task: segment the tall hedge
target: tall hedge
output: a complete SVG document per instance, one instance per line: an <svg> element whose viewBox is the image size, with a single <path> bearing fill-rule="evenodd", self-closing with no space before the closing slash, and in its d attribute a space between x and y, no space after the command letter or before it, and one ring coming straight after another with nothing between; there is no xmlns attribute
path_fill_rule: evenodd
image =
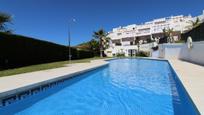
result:
<svg viewBox="0 0 204 115"><path fill-rule="evenodd" d="M68 58L68 47L61 45L45 41L35 39L18 35L12 35L4 33L0 33L0 69L4 69L13 68L31 65L36 64L46 63L50 62L67 60ZM88 58L93 57L92 52L84 51L78 51L74 48L71 48L72 55L72 59L77 59Z"/></svg>
<svg viewBox="0 0 204 115"><path fill-rule="evenodd" d="M86 58L94 57L94 56L93 52L84 50L78 50L77 53L77 59L81 59Z"/></svg>
<svg viewBox="0 0 204 115"><path fill-rule="evenodd" d="M192 30L187 32L183 34L182 35L182 40L183 38L186 42L188 40L186 39L190 36L191 36L193 41L204 41L204 23L201 24L197 27L193 29Z"/></svg>

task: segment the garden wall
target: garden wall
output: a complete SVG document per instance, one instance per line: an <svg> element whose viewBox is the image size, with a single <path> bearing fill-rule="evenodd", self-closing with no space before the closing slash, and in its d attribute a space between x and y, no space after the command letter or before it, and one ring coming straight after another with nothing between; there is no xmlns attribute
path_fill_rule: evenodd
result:
<svg viewBox="0 0 204 115"><path fill-rule="evenodd" d="M173 43L169 44L171 43L167 43L165 44L159 44L159 55L157 55L161 58L172 59L178 59L182 48L184 44L178 43L171 44Z"/></svg>
<svg viewBox="0 0 204 115"><path fill-rule="evenodd" d="M187 45L188 44L183 43L185 44L160 44L159 47L159 56L157 57L168 59L179 59L184 60L189 62L194 63L201 65L204 65L204 55L203 51L204 47L204 41L199 41L201 42L193 42L193 44L192 48L188 48Z"/></svg>
<svg viewBox="0 0 204 115"><path fill-rule="evenodd" d="M191 49L190 50L187 46L187 44L184 44L182 48L181 47L181 51L179 55L179 59L187 61L194 63L196 63L200 65L204 65L204 41L199 41L201 42L193 42L193 45Z"/></svg>

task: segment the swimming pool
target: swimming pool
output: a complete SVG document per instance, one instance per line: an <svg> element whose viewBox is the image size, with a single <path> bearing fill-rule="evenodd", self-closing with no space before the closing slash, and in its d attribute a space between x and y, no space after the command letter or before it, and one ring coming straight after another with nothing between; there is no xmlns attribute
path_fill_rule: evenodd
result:
<svg viewBox="0 0 204 115"><path fill-rule="evenodd" d="M112 114L121 115L150 115L154 114L159 115L197 115L198 113L195 107L188 96L185 90L181 84L178 78L167 61L162 61L142 59L119 59L110 61L109 65L102 67L97 69L74 77L52 88L47 89L47 90L34 95L7 106L0 109L0 114L32 115L78 115L96 114L103 115L108 115Z"/></svg>

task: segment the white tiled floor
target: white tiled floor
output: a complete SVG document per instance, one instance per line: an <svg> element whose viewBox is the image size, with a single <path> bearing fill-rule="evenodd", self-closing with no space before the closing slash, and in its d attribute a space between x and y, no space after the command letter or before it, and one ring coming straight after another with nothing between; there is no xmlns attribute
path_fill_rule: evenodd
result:
<svg viewBox="0 0 204 115"><path fill-rule="evenodd" d="M193 101L197 107L200 113L203 114L204 114L204 67L199 65L194 64L187 62L179 60L169 60L170 63L176 72L178 76L188 93Z"/></svg>
<svg viewBox="0 0 204 115"><path fill-rule="evenodd" d="M32 88L33 87L41 85L60 78L65 77L67 78L79 73L95 68L108 64L108 62L101 60L94 60L96 61L92 61L89 63L80 63L69 65L66 67L59 68L46 70L34 72L21 74L9 76L4 77L0 77L0 98L11 94L15 94L17 92Z"/></svg>

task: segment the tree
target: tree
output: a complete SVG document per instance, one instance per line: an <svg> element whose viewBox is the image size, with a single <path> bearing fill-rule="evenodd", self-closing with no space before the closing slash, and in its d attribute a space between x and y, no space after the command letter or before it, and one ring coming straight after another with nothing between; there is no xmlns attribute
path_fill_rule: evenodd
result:
<svg viewBox="0 0 204 115"><path fill-rule="evenodd" d="M200 25L200 19L197 17L195 21L190 20L192 21L190 21L192 25L192 28L194 28Z"/></svg>
<svg viewBox="0 0 204 115"><path fill-rule="evenodd" d="M97 40L93 39L91 40L90 41L79 44L76 46L75 47L80 50L91 51L92 52L94 56L98 56L99 52L99 42Z"/></svg>
<svg viewBox="0 0 204 115"><path fill-rule="evenodd" d="M150 43L155 41L150 38L148 38L146 39L147 43Z"/></svg>
<svg viewBox="0 0 204 115"><path fill-rule="evenodd" d="M96 56L99 54L99 42L97 40L93 39L87 42L82 43L76 46L74 46L78 49L82 50L91 51L95 57Z"/></svg>
<svg viewBox="0 0 204 115"><path fill-rule="evenodd" d="M99 46L99 42L93 39L92 40L88 42L89 46L89 48L93 53L93 54L95 57L97 53L98 54L99 49L100 51Z"/></svg>
<svg viewBox="0 0 204 115"><path fill-rule="evenodd" d="M4 13L0 12L0 31L9 33L13 31L9 30L8 31L7 24L7 23L11 23L12 19L11 15Z"/></svg>
<svg viewBox="0 0 204 115"><path fill-rule="evenodd" d="M107 48L109 44L108 45L110 38L107 37L107 33L102 29L101 29L96 32L94 32L93 37L98 40L99 40L99 45L100 49L99 47L100 51L100 57L103 57L103 53L106 48Z"/></svg>
<svg viewBox="0 0 204 115"><path fill-rule="evenodd" d="M138 37L136 37L135 42L137 44L138 50L138 54L140 51L140 38Z"/></svg>
<svg viewBox="0 0 204 115"><path fill-rule="evenodd" d="M173 35L172 37L173 32L173 28L167 28L169 29L164 28L163 31L164 35L167 37L167 41L172 43L173 41L174 43Z"/></svg>

